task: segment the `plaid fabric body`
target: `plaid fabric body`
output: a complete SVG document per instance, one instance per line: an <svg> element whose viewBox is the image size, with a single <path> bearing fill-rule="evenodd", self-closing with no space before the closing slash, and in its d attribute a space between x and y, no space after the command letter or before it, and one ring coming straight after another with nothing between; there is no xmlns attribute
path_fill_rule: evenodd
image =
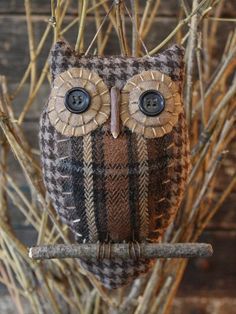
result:
<svg viewBox="0 0 236 314"><path fill-rule="evenodd" d="M110 130L110 121L85 136L77 137L67 137L57 132L50 123L46 106L41 116L40 143L45 184L58 213L65 223L69 225L78 242L96 243L98 240L102 242L142 241L157 242L168 226L173 220L182 199L189 168L189 151L186 125L184 115L180 113L178 122L170 133L160 138L146 139L124 127L116 140L112 138ZM97 72L109 87L116 86L122 89L127 79L144 70L158 70L168 75L181 86L182 78L182 59L183 51L176 45L156 57L134 58L110 57L77 57L66 43L58 42L52 52L51 66L53 79L60 73L71 67L83 67ZM81 261L83 267L94 274L107 288L116 288L129 282L131 278L137 277L141 273L147 272L152 262L148 260L106 260L98 261L95 257L93 262Z"/></svg>

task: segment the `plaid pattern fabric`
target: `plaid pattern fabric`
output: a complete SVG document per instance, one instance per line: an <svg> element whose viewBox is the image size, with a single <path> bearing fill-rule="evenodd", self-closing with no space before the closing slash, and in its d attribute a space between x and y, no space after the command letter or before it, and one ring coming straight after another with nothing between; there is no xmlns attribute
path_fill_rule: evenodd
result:
<svg viewBox="0 0 236 314"><path fill-rule="evenodd" d="M67 137L56 131L50 123L46 106L42 114L40 130L40 144L42 155L42 162L45 184L57 211L64 222L68 224L74 234L77 241L93 243L100 242L144 241L155 242L159 241L163 233L174 218L182 199L189 169L189 151L186 124L184 114L180 113L178 122L173 128L171 132L162 137L149 139L131 132L127 127L122 126L118 139L113 140L110 130L110 120L87 135L78 137L73 136ZM158 70L170 76L180 87L181 92L183 65L183 50L177 46L172 47L163 53L153 57L136 58L83 56L77 56L65 42L58 42L52 50L51 61L52 78L71 67L83 67L97 72L109 88L115 86L119 88L123 87L127 79L144 70ZM107 287L114 288L127 283L133 278L149 269L152 261L142 260L95 260L91 262L82 261L83 267L94 274Z"/></svg>

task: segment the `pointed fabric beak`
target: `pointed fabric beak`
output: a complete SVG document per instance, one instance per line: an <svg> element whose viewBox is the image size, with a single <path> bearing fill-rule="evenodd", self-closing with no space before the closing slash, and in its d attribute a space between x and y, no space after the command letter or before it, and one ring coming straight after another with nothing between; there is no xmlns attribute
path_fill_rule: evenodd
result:
<svg viewBox="0 0 236 314"><path fill-rule="evenodd" d="M111 132L113 136L115 139L119 136L120 130L120 90L116 87L112 87L110 91L111 105Z"/></svg>

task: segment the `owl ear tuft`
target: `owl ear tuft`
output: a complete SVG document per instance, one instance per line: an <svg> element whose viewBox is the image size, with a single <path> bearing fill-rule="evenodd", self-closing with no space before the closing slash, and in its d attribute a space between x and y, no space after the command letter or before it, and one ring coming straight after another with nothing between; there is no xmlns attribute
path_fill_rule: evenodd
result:
<svg viewBox="0 0 236 314"><path fill-rule="evenodd" d="M52 81L53 82L56 76L61 73L67 70L70 64L74 62L75 56L74 52L69 43L63 39L61 40L56 42L52 48L50 54L49 63L51 71Z"/></svg>
<svg viewBox="0 0 236 314"><path fill-rule="evenodd" d="M176 67L177 65L179 68L183 69L184 65L184 57L185 51L184 47L177 44L175 44L166 49L163 53L164 54L172 61L176 63Z"/></svg>
<svg viewBox="0 0 236 314"><path fill-rule="evenodd" d="M185 51L183 47L176 44L174 44L162 52L158 54L155 56L158 60L160 65L160 71L167 75L168 75L181 87L183 81L184 67L184 53Z"/></svg>

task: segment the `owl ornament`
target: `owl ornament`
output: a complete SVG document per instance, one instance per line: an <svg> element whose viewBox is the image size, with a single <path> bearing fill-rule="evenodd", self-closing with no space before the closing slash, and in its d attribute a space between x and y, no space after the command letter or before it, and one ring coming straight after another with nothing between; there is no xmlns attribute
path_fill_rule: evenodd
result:
<svg viewBox="0 0 236 314"><path fill-rule="evenodd" d="M155 56L146 56L141 58L114 56L110 57L77 55L65 41L58 41L51 50L51 65L52 84L50 96L41 116L40 129L40 145L45 186L56 210L63 222L67 224L75 236L76 241L80 243L137 243L159 242L165 230L173 221L183 196L189 169L189 144L183 105L181 96L183 77L183 49L176 45ZM80 260L82 267L96 277L106 288L117 288L126 284L142 273L146 273L154 262L145 258L133 259L99 259L95 255L93 260Z"/></svg>

